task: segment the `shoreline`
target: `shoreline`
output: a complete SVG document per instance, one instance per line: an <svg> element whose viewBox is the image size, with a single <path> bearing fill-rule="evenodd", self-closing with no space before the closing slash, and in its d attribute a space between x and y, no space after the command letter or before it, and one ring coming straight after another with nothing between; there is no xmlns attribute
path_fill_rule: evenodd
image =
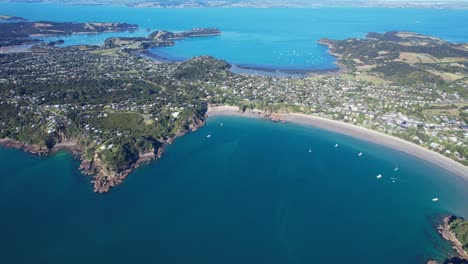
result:
<svg viewBox="0 0 468 264"><path fill-rule="evenodd" d="M206 115L204 119L194 118L194 123L190 124L187 130L180 131L173 136L162 141L158 141L162 144L151 151L140 153L138 159L126 169L120 172L107 168L105 162L95 152L93 158L90 160L83 155L84 148L75 140L68 140L54 144L51 148L38 146L33 144L28 144L9 138L0 138L0 147L17 149L33 155L44 156L48 156L62 151L66 151L72 154L74 158L80 162L78 169L81 173L92 177L91 183L93 186L93 191L100 194L109 192L111 188L121 184L132 172L143 164L148 163L153 160L161 158L165 150L166 145L172 144L174 140L190 132L193 132L205 125Z"/></svg>
<svg viewBox="0 0 468 264"><path fill-rule="evenodd" d="M452 246L452 249L464 260L468 260L468 253L464 251L462 243L459 240L455 234L452 230L450 224L453 218L456 218L453 216L448 216L443 218L443 223L438 226L437 228L438 232L445 240L450 242Z"/></svg>
<svg viewBox="0 0 468 264"><path fill-rule="evenodd" d="M270 119L274 121L284 121L318 128L331 131L363 140L400 151L428 162L457 176L464 181L468 181L468 167L438 153L418 145L393 136L384 134L370 129L338 121L316 116L297 113L289 113L285 114L277 113L270 113L257 109L251 110L249 109L242 113L237 106L223 106L209 106L207 113L207 117L218 116L234 116L263 119Z"/></svg>

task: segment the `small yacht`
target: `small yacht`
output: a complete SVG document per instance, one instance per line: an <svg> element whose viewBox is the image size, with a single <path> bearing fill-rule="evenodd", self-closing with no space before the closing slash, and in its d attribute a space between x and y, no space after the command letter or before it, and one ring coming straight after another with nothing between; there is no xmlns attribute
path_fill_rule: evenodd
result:
<svg viewBox="0 0 468 264"><path fill-rule="evenodd" d="M207 134L207 138L210 138L211 137L210 133L208 136Z"/></svg>
<svg viewBox="0 0 468 264"><path fill-rule="evenodd" d="M380 174L375 177L378 179L382 178L382 175Z"/></svg>
<svg viewBox="0 0 468 264"><path fill-rule="evenodd" d="M433 202L437 202L439 199L436 197L432 199Z"/></svg>
<svg viewBox="0 0 468 264"><path fill-rule="evenodd" d="M362 156L362 152L361 151L358 155L358 156Z"/></svg>

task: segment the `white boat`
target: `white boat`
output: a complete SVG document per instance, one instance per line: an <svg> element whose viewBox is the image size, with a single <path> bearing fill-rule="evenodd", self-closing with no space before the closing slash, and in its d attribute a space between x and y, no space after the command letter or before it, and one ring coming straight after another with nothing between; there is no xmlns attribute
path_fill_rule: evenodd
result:
<svg viewBox="0 0 468 264"><path fill-rule="evenodd" d="M207 134L207 138L210 138L211 137L210 133L208 136Z"/></svg>
<svg viewBox="0 0 468 264"><path fill-rule="evenodd" d="M220 125L222 128L223 124L223 123L221 123Z"/></svg>
<svg viewBox="0 0 468 264"><path fill-rule="evenodd" d="M308 152L311 153L313 151L309 148Z"/></svg>
<svg viewBox="0 0 468 264"><path fill-rule="evenodd" d="M378 179L382 178L382 175L380 174L375 177Z"/></svg>
<svg viewBox="0 0 468 264"><path fill-rule="evenodd" d="M339 146L338 144L335 144L335 148Z"/></svg>
<svg viewBox="0 0 468 264"><path fill-rule="evenodd" d="M394 171L398 171L399 169L397 164L394 170Z"/></svg>
<svg viewBox="0 0 468 264"><path fill-rule="evenodd" d="M433 202L437 202L439 199L436 197L432 199Z"/></svg>
<svg viewBox="0 0 468 264"><path fill-rule="evenodd" d="M362 156L362 152L361 151L358 155L358 156Z"/></svg>

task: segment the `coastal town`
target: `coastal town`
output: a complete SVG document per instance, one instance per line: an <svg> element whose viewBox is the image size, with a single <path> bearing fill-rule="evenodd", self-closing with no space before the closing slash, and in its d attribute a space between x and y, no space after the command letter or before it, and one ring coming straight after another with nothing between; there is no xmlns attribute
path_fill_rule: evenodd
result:
<svg viewBox="0 0 468 264"><path fill-rule="evenodd" d="M430 85L410 86L403 86L388 84L378 84L337 76L317 77L301 79L272 77L247 77L239 75L234 75L229 80L214 84L214 87L224 89L244 108L266 109L272 112L296 112L310 114L361 126L387 134L393 135L433 150L462 163L466 165L468 128L462 116L468 114L466 100L457 92L445 92ZM467 89L467 84L458 82L456 85Z"/></svg>
<svg viewBox="0 0 468 264"><path fill-rule="evenodd" d="M105 192L122 181L139 163L161 156L164 144L172 142L174 138L203 125L208 106L229 105L238 106L240 110L259 109L268 113L263 117L278 121L277 114L302 113L340 121L398 137L444 155L466 166L468 155L468 112L466 76L449 82L443 80L433 81L437 76L422 76L432 82L392 82L391 78L351 66L337 73L310 75L302 78L240 74L231 73L229 63L210 57L197 57L181 63L164 63L142 55L146 48L140 43L148 41L164 45L178 38L205 36L220 33L218 29L196 29L176 34L164 31L153 32L149 38L123 38L108 40L104 46L76 46L60 48L50 44L33 45L30 52L4 54L0 56L0 116L0 137L31 146L39 153L47 153L55 147L73 145L82 162L81 170L94 176L95 192ZM405 33L405 35L427 41L427 37ZM386 59L379 68L392 67ZM365 57L357 60L350 52L348 59L365 61ZM420 69L408 68L409 76ZM128 45L134 45L136 49L128 49Z"/></svg>

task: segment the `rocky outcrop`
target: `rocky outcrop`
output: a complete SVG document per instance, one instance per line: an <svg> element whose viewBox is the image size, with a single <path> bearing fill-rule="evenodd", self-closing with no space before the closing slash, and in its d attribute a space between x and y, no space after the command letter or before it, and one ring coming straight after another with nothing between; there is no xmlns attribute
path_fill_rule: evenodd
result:
<svg viewBox="0 0 468 264"><path fill-rule="evenodd" d="M27 152L34 154L41 155L41 156L49 154L51 150L45 146L43 147L35 145L30 145L23 143L19 141L8 138L2 138L4 139L0 139L0 145L1 145L8 148L13 148L22 149Z"/></svg>
<svg viewBox="0 0 468 264"><path fill-rule="evenodd" d="M165 144L171 144L174 140L174 139L183 135L189 131L195 131L206 123L204 117L193 116L184 121L186 124L186 128L175 135L175 136L162 141L163 143L149 151L142 153L140 153L138 159L125 170L118 172L108 166L101 156L99 154L95 153L91 161L83 157L80 169L84 174L93 175L92 183L93 183L94 192L101 193L107 193L111 188L123 183L127 176L135 169L141 166L141 165L160 158L164 152L164 148Z"/></svg>
<svg viewBox="0 0 468 264"><path fill-rule="evenodd" d="M442 236L445 240L449 241L452 243L452 247L459 255L463 260L468 261L468 254L463 249L462 243L458 240L455 234L451 229L450 224L451 217L445 217L443 220L443 224L442 224L437 227L438 231Z"/></svg>
<svg viewBox="0 0 468 264"><path fill-rule="evenodd" d="M138 160L134 163L127 169L121 172L117 172L107 166L100 156L97 154L95 154L92 160L88 160L84 159L80 166L80 170L85 174L89 175L93 175L93 180L92 180L94 192L100 193L104 193L109 191L113 187L118 185L122 183L129 174L136 168L137 168L143 164L155 159L157 159L161 157L164 150L162 146L156 150L152 150L144 153L140 153Z"/></svg>

